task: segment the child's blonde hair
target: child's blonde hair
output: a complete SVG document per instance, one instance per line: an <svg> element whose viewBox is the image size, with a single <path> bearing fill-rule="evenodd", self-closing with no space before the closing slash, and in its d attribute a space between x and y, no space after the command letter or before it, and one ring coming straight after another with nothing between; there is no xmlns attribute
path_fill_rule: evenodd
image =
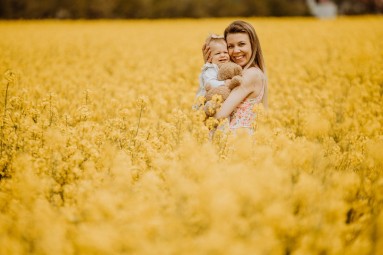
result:
<svg viewBox="0 0 383 255"><path fill-rule="evenodd" d="M210 35L206 38L205 42L207 46L208 45L212 42L221 42L226 44L226 41L223 35L212 34L208 34Z"/></svg>

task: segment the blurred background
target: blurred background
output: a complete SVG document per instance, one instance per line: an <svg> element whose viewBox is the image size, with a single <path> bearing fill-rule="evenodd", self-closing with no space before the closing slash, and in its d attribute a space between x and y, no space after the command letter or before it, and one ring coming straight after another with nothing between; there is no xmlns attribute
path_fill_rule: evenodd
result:
<svg viewBox="0 0 383 255"><path fill-rule="evenodd" d="M278 16L304 16L313 15L321 17L331 17L338 15L383 14L383 0L279 0L0 0L0 19L44 19L48 18L69 19L99 19L104 18L109 19L134 18L183 18L227 17Z"/></svg>

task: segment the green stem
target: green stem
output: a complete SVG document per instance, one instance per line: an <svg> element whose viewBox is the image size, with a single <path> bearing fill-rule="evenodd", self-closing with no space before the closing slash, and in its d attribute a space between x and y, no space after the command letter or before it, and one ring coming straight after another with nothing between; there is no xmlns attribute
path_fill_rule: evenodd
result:
<svg viewBox="0 0 383 255"><path fill-rule="evenodd" d="M53 120L52 105L52 94L50 94L49 105L50 103L50 115L49 126L51 126Z"/></svg>
<svg viewBox="0 0 383 255"><path fill-rule="evenodd" d="M3 119L1 127L1 141L0 152L0 156L2 156L3 152L3 145L4 147L3 141L4 133L3 135L3 130L5 122L6 114L7 105L8 91L10 82L7 82L5 93L4 108Z"/></svg>
<svg viewBox="0 0 383 255"><path fill-rule="evenodd" d="M142 105L140 111L138 122L138 123L135 135L135 139L138 134L140 123L143 110L143 109Z"/></svg>

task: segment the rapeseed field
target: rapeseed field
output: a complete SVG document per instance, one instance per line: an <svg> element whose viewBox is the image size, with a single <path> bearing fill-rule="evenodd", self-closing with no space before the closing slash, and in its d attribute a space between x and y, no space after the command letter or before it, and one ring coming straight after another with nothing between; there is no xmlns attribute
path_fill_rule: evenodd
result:
<svg viewBox="0 0 383 255"><path fill-rule="evenodd" d="M202 63L201 44L209 33L221 33L233 19L204 19L113 21L0 21L0 39L0 254L303 254L380 254L383 246L383 17L364 16L322 20L307 18L246 18L255 27L263 48L269 84L269 110L257 107L256 131L253 136L240 132L235 135L218 131L212 140L202 114L191 109L198 86L198 76Z"/></svg>

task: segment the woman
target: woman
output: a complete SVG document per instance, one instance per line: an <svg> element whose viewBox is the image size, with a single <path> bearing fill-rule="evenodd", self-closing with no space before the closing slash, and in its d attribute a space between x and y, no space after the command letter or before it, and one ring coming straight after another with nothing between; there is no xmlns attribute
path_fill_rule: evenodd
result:
<svg viewBox="0 0 383 255"><path fill-rule="evenodd" d="M229 56L232 61L240 65L243 69L243 80L240 86L234 88L227 99L223 102L221 109L214 115L218 120L230 116L230 123L229 125L231 129L246 128L252 130L252 124L255 120L255 114L253 111L254 104L263 103L264 107L267 108L267 83L266 70L259 40L255 31L252 25L243 21L234 21L224 30L224 37L227 43ZM204 59L209 61L211 52L208 46L204 45L203 49Z"/></svg>

